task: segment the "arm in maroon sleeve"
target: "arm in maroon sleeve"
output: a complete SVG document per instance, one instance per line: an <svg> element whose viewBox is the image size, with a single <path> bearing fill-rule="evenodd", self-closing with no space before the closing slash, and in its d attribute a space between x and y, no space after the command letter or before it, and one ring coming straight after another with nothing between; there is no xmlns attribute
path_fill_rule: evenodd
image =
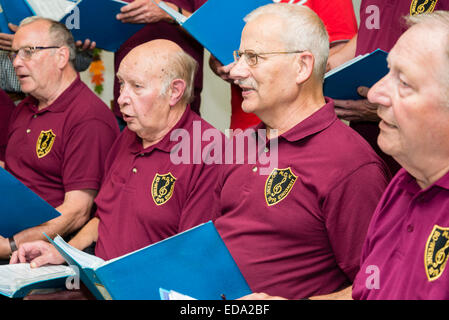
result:
<svg viewBox="0 0 449 320"><path fill-rule="evenodd" d="M347 275L348 279L352 282L359 269L360 257L362 247L372 215L387 185L387 178L383 169L376 163L371 163L360 167L342 181L332 188L324 204L324 208L326 223L330 244L333 250L337 263L342 271Z"/></svg>

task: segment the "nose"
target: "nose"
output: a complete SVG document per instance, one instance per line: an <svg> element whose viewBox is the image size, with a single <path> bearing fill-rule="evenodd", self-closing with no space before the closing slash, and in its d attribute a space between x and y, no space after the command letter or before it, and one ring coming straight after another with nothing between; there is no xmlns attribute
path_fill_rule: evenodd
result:
<svg viewBox="0 0 449 320"><path fill-rule="evenodd" d="M125 85L121 85L120 90L120 94L117 100L117 102L120 108L121 109L129 103L129 99L128 90L127 90Z"/></svg>
<svg viewBox="0 0 449 320"><path fill-rule="evenodd" d="M249 71L248 66L243 57L241 57L237 62L236 61L230 71L229 75L232 80L234 80L234 83L238 84L238 80L244 79L248 77L249 75Z"/></svg>
<svg viewBox="0 0 449 320"><path fill-rule="evenodd" d="M14 58L11 60L13 67L17 68L18 66L22 65L23 60L21 58L19 54L16 54Z"/></svg>
<svg viewBox="0 0 449 320"><path fill-rule="evenodd" d="M390 85L391 79L390 73L389 73L380 80L369 90L368 94L368 98L369 102L378 104L385 107L390 107L392 104L391 95L393 92Z"/></svg>

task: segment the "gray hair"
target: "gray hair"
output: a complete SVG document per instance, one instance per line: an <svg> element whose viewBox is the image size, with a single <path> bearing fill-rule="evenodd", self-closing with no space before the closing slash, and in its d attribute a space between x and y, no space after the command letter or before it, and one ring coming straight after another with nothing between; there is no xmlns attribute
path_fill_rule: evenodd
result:
<svg viewBox="0 0 449 320"><path fill-rule="evenodd" d="M63 23L50 19L37 16L32 16L22 20L19 26L19 28L37 21L44 21L48 22L50 26L49 29L49 34L54 46L66 46L69 50L69 61L72 66L74 66L76 55L76 48L74 39L71 33Z"/></svg>
<svg viewBox="0 0 449 320"><path fill-rule="evenodd" d="M187 103L191 103L194 99L194 86L195 76L198 69L198 65L197 61L188 54L182 50L173 54L169 55L167 63L167 70L164 76L162 87L161 94L165 94L173 80L178 79L184 80L186 84L186 88L182 97L180 101Z"/></svg>
<svg viewBox="0 0 449 320"><path fill-rule="evenodd" d="M285 45L285 49L289 51L304 50L310 51L313 55L315 60L314 72L318 79L323 80L326 69L327 61L329 54L329 37L324 24L317 14L307 7L301 5L282 3L273 3L257 8L245 17L245 22L249 22L262 15L276 15L282 18L285 29L283 30L282 39Z"/></svg>

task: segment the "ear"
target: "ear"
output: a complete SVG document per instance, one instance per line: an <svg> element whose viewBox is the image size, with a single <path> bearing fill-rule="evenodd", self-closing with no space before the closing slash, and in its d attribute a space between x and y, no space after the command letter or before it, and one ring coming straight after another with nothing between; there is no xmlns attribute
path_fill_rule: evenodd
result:
<svg viewBox="0 0 449 320"><path fill-rule="evenodd" d="M295 60L295 65L297 72L296 82L299 84L303 83L306 81L312 76L315 63L315 59L312 53L308 51L306 51L299 54L298 55Z"/></svg>
<svg viewBox="0 0 449 320"><path fill-rule="evenodd" d="M63 47L59 48L56 54L58 59L57 61L58 67L62 69L63 68L68 64L70 56L70 52L68 47L62 46Z"/></svg>
<svg viewBox="0 0 449 320"><path fill-rule="evenodd" d="M181 100L186 89L186 84L184 80L180 79L176 79L171 82L170 87L170 99L169 103L171 107L175 105Z"/></svg>

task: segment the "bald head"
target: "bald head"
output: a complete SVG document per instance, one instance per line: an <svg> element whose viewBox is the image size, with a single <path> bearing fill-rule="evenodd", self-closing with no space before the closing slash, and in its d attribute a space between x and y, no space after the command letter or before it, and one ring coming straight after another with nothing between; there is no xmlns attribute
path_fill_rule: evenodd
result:
<svg viewBox="0 0 449 320"><path fill-rule="evenodd" d="M194 98L194 78L199 65L191 56L184 52L182 48L172 41L160 39L147 42L131 50L121 63L120 68L125 67L133 67L134 72L141 72L143 77L151 77L159 79L162 84L161 95L165 93L174 79L182 79L186 84L186 88L183 96L182 101L189 104Z"/></svg>

